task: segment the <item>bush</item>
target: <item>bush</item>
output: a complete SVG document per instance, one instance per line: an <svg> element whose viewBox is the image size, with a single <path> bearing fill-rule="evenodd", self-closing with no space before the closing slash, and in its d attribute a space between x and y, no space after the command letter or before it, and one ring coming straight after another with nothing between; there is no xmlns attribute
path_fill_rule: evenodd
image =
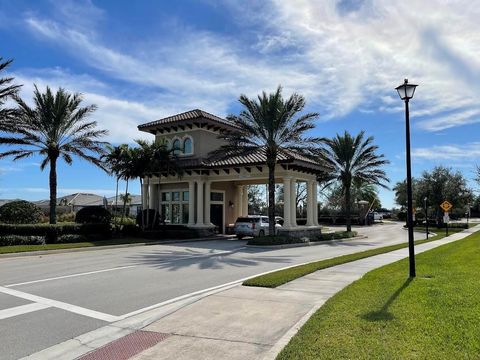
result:
<svg viewBox="0 0 480 360"><path fill-rule="evenodd" d="M0 222L11 224L35 224L40 222L43 214L40 208L34 204L28 201L20 200L7 203L0 207Z"/></svg>
<svg viewBox="0 0 480 360"><path fill-rule="evenodd" d="M61 238L65 235L75 235L82 236L79 241L92 240L102 240L111 237L111 229L109 224L57 224L53 225L47 224L23 224L19 225L9 224L0 224L0 236L12 235L27 236L38 236L43 238L46 243L54 243L61 242L65 239L70 242L71 238Z"/></svg>
<svg viewBox="0 0 480 360"><path fill-rule="evenodd" d="M66 235L62 235L58 236L57 241L57 243L71 243L84 242L88 240L86 236L78 234L64 234Z"/></svg>
<svg viewBox="0 0 480 360"><path fill-rule="evenodd" d="M64 213L57 216L57 221L60 222L75 222L75 213L73 212L67 212L69 213Z"/></svg>
<svg viewBox="0 0 480 360"><path fill-rule="evenodd" d="M102 223L103 224L109 224L111 220L111 215L109 211L102 207L92 206L88 206L90 207L85 207L79 210L76 214L75 218L75 222L84 224L88 223L91 224L93 223L98 224Z"/></svg>
<svg viewBox="0 0 480 360"><path fill-rule="evenodd" d="M140 236L142 233L142 231L140 227L134 224L130 225L130 224L128 225L123 225L121 231L123 235L128 236Z"/></svg>
<svg viewBox="0 0 480 360"><path fill-rule="evenodd" d="M45 237L41 236L36 236L14 235L2 235L4 236L0 236L0 246L4 246L25 245L41 245L45 244Z"/></svg>
<svg viewBox="0 0 480 360"><path fill-rule="evenodd" d="M257 237L250 239L247 243L247 245L259 245L266 246L281 245L290 244L301 243L305 243L305 241L299 238L294 238L283 236L265 236L263 237Z"/></svg>
<svg viewBox="0 0 480 360"><path fill-rule="evenodd" d="M320 235L316 237L315 241L323 241L340 239L351 238L357 236L357 232L353 231L350 232L346 231L340 231L336 232L330 233L325 233Z"/></svg>
<svg viewBox="0 0 480 360"><path fill-rule="evenodd" d="M145 209L137 214L136 220L136 224L141 227L144 222L146 229L153 229L158 227L160 222L160 217L158 213L155 209ZM149 226L147 228L147 218ZM145 218L145 221L143 222L142 218ZM154 224L154 219L156 219L155 223Z"/></svg>
<svg viewBox="0 0 480 360"><path fill-rule="evenodd" d="M406 211L400 211L399 213L398 211L397 217L399 221L406 221L407 217L407 215Z"/></svg>

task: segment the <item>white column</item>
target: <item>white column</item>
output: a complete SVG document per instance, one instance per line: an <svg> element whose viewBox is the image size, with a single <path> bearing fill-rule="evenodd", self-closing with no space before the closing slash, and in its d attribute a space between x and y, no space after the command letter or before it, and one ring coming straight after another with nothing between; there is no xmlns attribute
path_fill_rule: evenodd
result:
<svg viewBox="0 0 480 360"><path fill-rule="evenodd" d="M312 180L308 180L306 184L307 190L307 221L306 225L309 226L313 226L314 224L314 208L313 203L314 205L313 196L313 188L314 184Z"/></svg>
<svg viewBox="0 0 480 360"><path fill-rule="evenodd" d="M288 177L284 177L283 179L284 193L284 222L283 227L287 229L291 227L291 222L290 213L291 207L290 202L291 198L290 194L291 188L291 179Z"/></svg>
<svg viewBox="0 0 480 360"><path fill-rule="evenodd" d="M145 179L144 178L142 185L142 209L147 209L147 198L148 188L148 184L145 183Z"/></svg>
<svg viewBox="0 0 480 360"><path fill-rule="evenodd" d="M197 220L196 225L199 226L203 226L204 224L204 180L197 180Z"/></svg>
<svg viewBox="0 0 480 360"><path fill-rule="evenodd" d="M211 191L211 182L212 181L209 180L205 181L205 208L204 212L205 224L207 225L211 225L210 208L211 208L210 203L211 199L210 195Z"/></svg>
<svg viewBox="0 0 480 360"><path fill-rule="evenodd" d="M313 182L312 196L314 201L313 200L314 208L314 213L313 211L314 217L314 224L315 226L319 226L318 219L318 195L317 197L318 184L316 178Z"/></svg>
<svg viewBox="0 0 480 360"><path fill-rule="evenodd" d="M237 185L236 188L236 196L234 205L235 209L235 219L242 216L242 210L243 202L242 198L243 194L243 186L239 185Z"/></svg>
<svg viewBox="0 0 480 360"><path fill-rule="evenodd" d="M158 193L158 185L156 184L150 183L149 186L149 208L152 209L156 209L158 205L158 197L157 199Z"/></svg>
<svg viewBox="0 0 480 360"><path fill-rule="evenodd" d="M189 207L188 222L188 226L194 226L195 224L195 183L192 179L189 182Z"/></svg>
<svg viewBox="0 0 480 360"><path fill-rule="evenodd" d="M291 207L290 207L291 227L295 228L297 227L296 214L297 207L296 206L296 179L292 178L291 182L291 186L290 197L291 198L290 203Z"/></svg>
<svg viewBox="0 0 480 360"><path fill-rule="evenodd" d="M245 185L243 186L242 199L242 216L248 216L248 190L247 185Z"/></svg>

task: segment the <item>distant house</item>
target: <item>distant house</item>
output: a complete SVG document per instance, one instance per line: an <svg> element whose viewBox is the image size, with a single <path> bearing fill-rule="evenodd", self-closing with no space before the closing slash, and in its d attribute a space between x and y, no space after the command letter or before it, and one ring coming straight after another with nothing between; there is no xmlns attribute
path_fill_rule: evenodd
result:
<svg viewBox="0 0 480 360"><path fill-rule="evenodd" d="M120 193L117 200L117 204L115 204L115 196L107 198L108 199L102 198L100 199L88 204L88 206L105 206L105 202L107 203L107 207L113 212L116 208L116 212L120 214L123 209L123 202L121 198ZM130 200L127 204L126 213L127 215L136 216L141 209L142 204L141 203L141 195L130 195Z"/></svg>
<svg viewBox="0 0 480 360"><path fill-rule="evenodd" d="M100 205L103 205L103 197L99 195L88 193L76 193L68 195L57 198L57 206L64 212L72 211L75 212L84 207L89 206L94 203L100 201ZM38 206L43 209L49 209L49 199L33 202Z"/></svg>

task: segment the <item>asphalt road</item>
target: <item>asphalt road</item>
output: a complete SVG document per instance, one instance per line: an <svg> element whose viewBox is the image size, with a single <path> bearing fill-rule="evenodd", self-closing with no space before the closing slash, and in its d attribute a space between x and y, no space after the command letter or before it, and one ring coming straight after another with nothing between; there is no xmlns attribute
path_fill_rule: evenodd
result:
<svg viewBox="0 0 480 360"><path fill-rule="evenodd" d="M327 243L317 246L274 250L245 247L245 241L235 240L221 240L147 246L0 259L0 359L16 359L36 352L112 322L142 312L146 308L183 295L224 284L268 271L292 265L336 256L407 241L407 234L400 224L383 224L357 230L361 233L367 235L367 239Z"/></svg>

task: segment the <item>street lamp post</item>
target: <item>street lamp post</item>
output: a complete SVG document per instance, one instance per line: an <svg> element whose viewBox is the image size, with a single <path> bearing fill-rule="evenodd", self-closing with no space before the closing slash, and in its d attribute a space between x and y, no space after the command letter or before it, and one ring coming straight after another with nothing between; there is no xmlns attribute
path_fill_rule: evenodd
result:
<svg viewBox="0 0 480 360"><path fill-rule="evenodd" d="M428 198L426 197L425 196L424 201L425 216L426 226L426 239L428 240L429 236L428 225L429 227L428 218L428 209L427 204Z"/></svg>
<svg viewBox="0 0 480 360"><path fill-rule="evenodd" d="M407 178L407 216L408 234L409 256L409 273L411 278L416 277L415 264L414 242L413 225L413 211L412 190L411 167L410 142L409 104L409 101L413 96L417 85L409 84L407 79L405 79L403 84L397 87L396 89L400 97L405 103L406 136L406 156Z"/></svg>

